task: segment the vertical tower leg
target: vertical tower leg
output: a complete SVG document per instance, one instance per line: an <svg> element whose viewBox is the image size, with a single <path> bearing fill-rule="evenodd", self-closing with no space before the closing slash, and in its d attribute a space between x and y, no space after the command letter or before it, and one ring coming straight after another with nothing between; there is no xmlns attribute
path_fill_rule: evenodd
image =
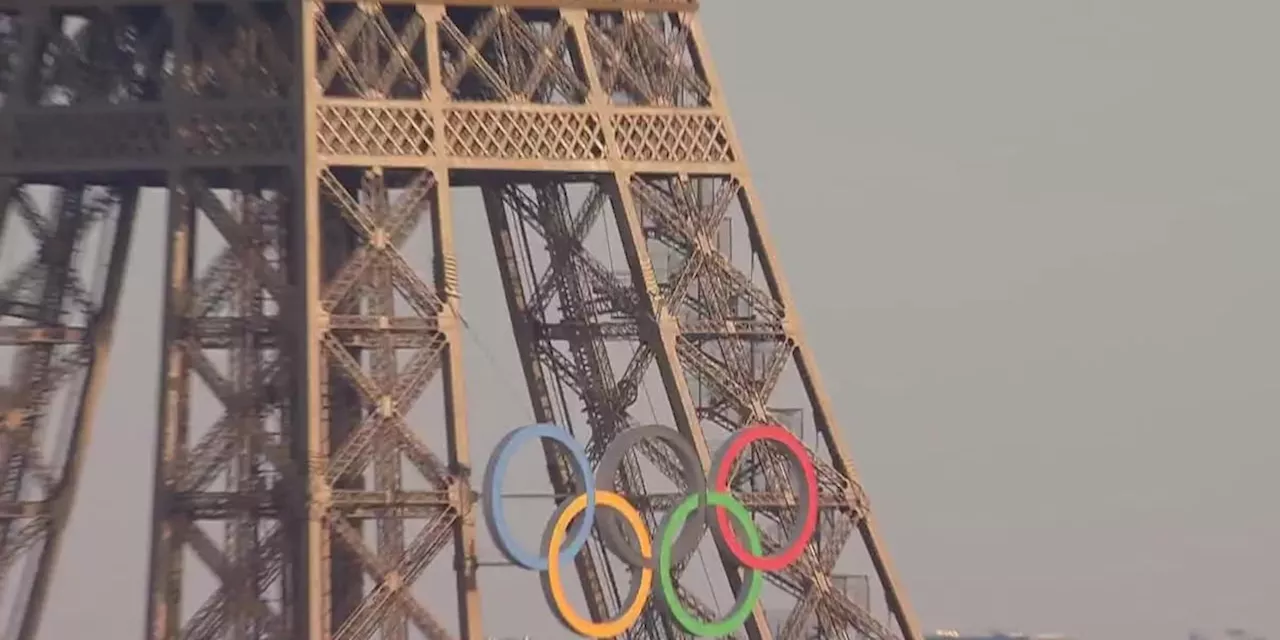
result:
<svg viewBox="0 0 1280 640"><path fill-rule="evenodd" d="M846 441L835 418L830 398L821 380L814 354L802 332L796 306L778 263L777 253L760 210L760 199L745 168L741 173L743 187L739 199L752 252L758 256L760 269L769 294L784 310L784 328L793 346L792 357L810 405L816 425L837 477L842 478L843 512L852 516L869 558L874 567L891 614L900 634L907 640L918 640L923 637L913 610L882 541L877 533L874 519L865 493L862 489ZM833 626L847 624L867 635L870 621L864 619L861 612L819 580L812 580L789 624L800 626L804 609L830 608L836 611L821 617ZM697 61L709 83L711 102L721 113L726 125L726 138L735 149L742 149L728 113L727 104L700 22L689 18L686 23ZM840 545L828 551L822 556L839 555ZM814 568L825 570L825 561Z"/></svg>
<svg viewBox="0 0 1280 640"><path fill-rule="evenodd" d="M418 601L410 588L449 542L454 542L459 586L459 608L466 638L479 633L474 528L467 472L466 422L458 345L457 281L445 177L430 170L381 167L321 166L317 169L321 218L342 221L358 237L358 246L328 276L321 287L319 345L331 381L341 377L354 392L346 399L330 394L322 418L330 419L330 451L322 460L323 475L314 480L327 495L323 524L332 534L332 558L340 551L352 554L354 564L372 583L331 631L334 639L362 639L379 629L400 633L399 619L426 637L447 637L444 625ZM438 374L443 374L447 456L439 457L406 422L406 414ZM433 287L418 276L400 250L424 219L431 220L436 268ZM409 490L407 479L392 471L387 459L407 462L407 470L427 485L425 490ZM359 411L360 423L340 433L332 428L334 416L351 409ZM358 519L374 520L377 536L372 549L352 522ZM364 476L367 470L375 475L376 491L365 491L339 480ZM321 251L333 250L331 233ZM355 348L370 356L362 363Z"/></svg>
<svg viewBox="0 0 1280 640"><path fill-rule="evenodd" d="M512 209L507 206L505 195L519 192L494 184L482 187L491 235L518 352L535 420L543 424L570 425L569 413L556 403L551 384L560 380L550 378L546 354L556 352L546 350L547 345L540 343L538 330L545 322L545 311L532 306L521 271L520 239L512 230L520 225L519 216L512 225ZM602 574L597 559L598 549L592 548L592 552L579 554L574 560L590 616L597 621L608 619L611 611L619 606L616 595L608 593L601 582L609 576ZM543 441L543 450L552 489L559 497L574 493L570 467L552 443ZM564 275L554 276L563 291L572 286L577 275L571 253L553 258ZM541 219L552 221L551 228L559 231L565 240L564 211L554 210L546 213ZM578 360L573 363L578 374L592 375L591 361ZM497 496L484 496L485 500L501 499ZM587 351L580 348L578 354Z"/></svg>
<svg viewBox="0 0 1280 640"><path fill-rule="evenodd" d="M181 464L186 456L190 429L190 393L191 371L187 351L183 346L187 335L192 307L198 307L199 301L193 301L193 280L195 249L196 211L182 182L182 174L176 171L171 175L165 236L167 246L161 326L161 354L157 417L158 426L154 465L154 489L147 613L147 640L161 640L178 637L182 629L183 559L183 535L175 512L182 487ZM225 605L220 601L215 609L221 614ZM213 618L212 611L198 617ZM234 260L229 254L226 263Z"/></svg>
<svg viewBox="0 0 1280 640"><path fill-rule="evenodd" d="M716 435L758 422L787 424L791 409L775 405L788 372L803 393L821 439L811 443L820 475L821 531L798 562L772 578L797 600L788 615L779 615L771 631L759 607L746 625L749 636L799 638L813 630L834 637L890 638L895 634L836 586L831 576L852 531L859 531L899 632L911 640L920 637L912 615L873 528L868 505L832 417L766 232L758 214L748 173L694 15L567 10L561 12L584 47L576 52L588 89L588 102L600 116L605 152L613 167L611 178L593 182L579 212L567 203L566 176L530 180L527 189L508 182L502 200L506 214L545 239L551 272L532 284L555 283L555 288L536 292L527 304L507 277L508 301L517 333L543 336L542 357L559 365L562 382L579 393L592 430L592 451L598 452L619 430L635 423L628 410L650 364L655 364L671 421L696 444L705 465ZM760 481L759 487L735 486L764 518L766 547L778 549L795 519L796 498L777 451L756 451L736 482ZM604 204L612 208L628 274L620 282L585 241L594 214ZM615 382L602 341L628 338L639 342L621 380ZM511 237L500 221L498 197L486 197L501 262L503 237ZM668 476L673 464L657 451L643 452ZM741 584L731 562L723 558L730 588ZM649 482L625 477L619 486L648 486ZM558 302L558 323L544 312ZM663 256L663 274L655 272L656 255ZM569 348L559 362L555 342ZM509 52L501 63L514 67ZM569 136L568 127L550 135Z"/></svg>
<svg viewBox="0 0 1280 640"><path fill-rule="evenodd" d="M28 252L30 261L16 260L0 287L0 344L13 353L0 424L0 611L22 640L36 637L62 539L70 518L109 353L117 305L126 267L137 203L137 190L76 184L57 187L44 204L38 193L50 188L1 178L5 221L25 227L25 239L16 227L0 236L9 242L0 248L7 261ZM81 277L98 269L82 257L96 246L107 250L94 256L106 270L87 286ZM68 433L48 432L62 422L70 423ZM6 586L10 587L8 612L4 606Z"/></svg>
<svg viewBox="0 0 1280 640"><path fill-rule="evenodd" d="M306 486L307 456L295 450L311 441L297 433L297 423L309 415L297 392L305 379L295 338L306 336L299 302L307 295L299 274L309 255L302 209L295 119L302 101L295 76L299 53L290 49L301 7L279 4L166 2L167 42L176 72L164 84L163 108L168 126L164 179L167 188L166 257L151 546L145 637L152 639L292 638L299 605L306 610L305 589L299 596L299 550L306 550Z"/></svg>
<svg viewBox="0 0 1280 640"><path fill-rule="evenodd" d="M90 318L86 338L86 375L82 387L60 475L54 488L51 520L43 548L37 561L30 594L18 633L18 640L36 640L55 569L61 544L70 518L89 445L97 401L100 396L108 362L121 290L124 282L138 204L140 189L131 189L113 194L118 208L105 277L102 284L101 302L95 314Z"/></svg>
<svg viewBox="0 0 1280 640"><path fill-rule="evenodd" d="M456 506L457 512L451 527L452 533L459 627L463 638L480 638L482 633L479 588L476 572L478 565L475 495L473 491L461 345L463 340L456 249L449 174L446 169L437 172L436 198L432 219L435 288L441 298L439 322L444 341L442 346L445 423L449 473L451 478L450 499Z"/></svg>
<svg viewBox="0 0 1280 640"><path fill-rule="evenodd" d="M253 166L212 170L178 166L171 172L164 316L148 620L148 638L277 637L288 634L293 564L288 560L298 545L287 537L299 519L300 465L288 450L295 438L288 428L294 414L289 390L296 377L288 337L296 334L287 269L280 268L296 255L289 244L293 203L290 173L285 167ZM197 602L196 613L183 620L186 593L183 577L202 567L212 574L219 586ZM210 412L194 410L198 402L221 405L221 417L209 425L192 422ZM184 563L184 551L194 555L198 563Z"/></svg>

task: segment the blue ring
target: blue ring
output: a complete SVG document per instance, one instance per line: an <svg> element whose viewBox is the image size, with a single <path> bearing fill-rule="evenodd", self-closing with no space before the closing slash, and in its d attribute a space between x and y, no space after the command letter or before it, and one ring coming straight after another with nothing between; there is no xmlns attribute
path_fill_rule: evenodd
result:
<svg viewBox="0 0 1280 640"><path fill-rule="evenodd" d="M561 551L560 558L566 563L579 554L587 542L594 524L596 501L594 480L585 448L565 429L556 425L544 423L524 426L509 433L498 443L487 465L483 489L483 511L490 534L499 550L508 561L529 570L544 571L548 568L549 559L547 555L539 556L528 552L517 543L505 517L501 497L502 481L505 477L511 456L518 447L530 440L544 438L561 444L571 455L587 502L577 529L567 547Z"/></svg>

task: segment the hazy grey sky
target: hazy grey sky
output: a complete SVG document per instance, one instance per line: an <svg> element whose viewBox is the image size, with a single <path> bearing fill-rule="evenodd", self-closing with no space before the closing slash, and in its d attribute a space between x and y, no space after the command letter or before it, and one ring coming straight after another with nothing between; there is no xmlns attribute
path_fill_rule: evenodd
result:
<svg viewBox="0 0 1280 640"><path fill-rule="evenodd" d="M707 1L703 18L784 265L893 555L925 626L1063 631L1094 640L1158 640L1181 637L1190 629L1238 625L1280 635L1280 509L1276 500L1280 410L1280 95L1279 5L1274 0L872 3ZM45 637L137 637L141 624L150 495L161 227L154 214L139 232L138 251L101 421ZM511 392L506 383L469 377L477 458L527 410L505 411L480 395ZM465 307L481 331L500 331L506 317L497 294L466 297ZM459 241L475 263L493 280L488 240L477 226ZM494 634L533 632L488 602L486 620ZM488 580L494 593L517 594L505 581Z"/></svg>

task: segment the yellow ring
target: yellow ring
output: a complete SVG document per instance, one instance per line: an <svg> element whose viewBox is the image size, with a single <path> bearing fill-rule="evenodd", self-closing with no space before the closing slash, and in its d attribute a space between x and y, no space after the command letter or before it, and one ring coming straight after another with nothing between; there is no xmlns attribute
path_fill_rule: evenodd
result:
<svg viewBox="0 0 1280 640"><path fill-rule="evenodd" d="M585 510L588 497L584 494L576 497L563 512L553 527L549 541L547 579L551 598L564 622L576 633L591 638L611 638L621 635L638 620L651 593L653 571L649 568L642 568L636 595L631 607L612 620L598 623L578 615L567 601L561 580L559 555L569 526L574 517ZM621 495L607 491L596 491L596 506L610 508L620 514L635 531L642 557L652 557L652 544L646 526L637 510Z"/></svg>

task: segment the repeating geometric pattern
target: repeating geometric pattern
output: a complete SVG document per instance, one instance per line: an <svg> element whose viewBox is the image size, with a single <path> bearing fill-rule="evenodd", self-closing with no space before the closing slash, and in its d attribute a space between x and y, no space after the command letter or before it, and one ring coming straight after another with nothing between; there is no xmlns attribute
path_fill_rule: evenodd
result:
<svg viewBox="0 0 1280 640"><path fill-rule="evenodd" d="M491 195L496 204L489 212L493 227L501 229L518 225L532 232L548 250L552 264L530 281L521 277L518 248L503 244L497 246L504 284L509 296L519 296L519 322L528 323L543 340L521 342L522 357L579 398L593 437L586 448L594 463L617 432L640 423L628 413L649 366L654 362L652 349L635 344L627 367L617 374L604 339L556 332L571 326L599 326L621 317L641 314L635 291L598 257L584 248L584 240L598 223L610 215L610 200L596 184L575 209L564 184L536 186L511 185ZM625 460L615 485L625 494L646 495L646 477L636 460ZM677 633L653 603L645 610L636 637L667 637ZM639 447L647 460L678 477L677 467L668 450L646 442ZM579 569L590 597L591 574L604 559L603 549L594 542ZM653 495L641 514L652 531L661 521L659 510L673 506L668 501ZM615 616L621 604L615 594L599 592L591 605L605 617ZM687 608L709 619L717 615L712 607L687 589L679 595ZM530 392L534 407L553 407L549 389L531 386ZM542 421L571 424L571 417L555 410L536 416ZM559 487L564 485L567 474L552 481ZM563 461L552 459L552 463L563 466Z"/></svg>
<svg viewBox="0 0 1280 640"><path fill-rule="evenodd" d="M288 110L277 107L248 108L244 107L211 107L192 111L176 123L173 134L177 150L194 158L259 157L276 155L292 149L299 138L296 125Z"/></svg>
<svg viewBox="0 0 1280 640"><path fill-rule="evenodd" d="M430 156L434 150L434 128L431 111L419 106L370 106L362 104L326 104L320 107L318 117L318 139L322 153L337 156L345 155L366 156Z"/></svg>
<svg viewBox="0 0 1280 640"><path fill-rule="evenodd" d="M426 97L429 85L424 72L427 58L426 23L412 6L379 6L375 3L334 2L317 15L316 26L322 60L316 74L318 83L326 96L383 99L419 100Z"/></svg>
<svg viewBox="0 0 1280 640"><path fill-rule="evenodd" d="M621 433L657 413L696 442L709 445L754 422L790 424L796 410L778 406L783 377L796 371L823 442L812 450L819 476L820 534L794 565L768 578L795 602L782 620L757 608L743 633L751 637L918 638L912 616L874 531L871 507L845 452L772 251L690 0L549 0L491 5L475 2L162 0L0 2L0 247L26 246L28 258L0 267L0 349L9 349L0 382L0 595L18 593L13 616L22 640L34 639L77 483L125 268L138 194L146 186L168 190L163 351L148 608L148 638L159 639L331 638L343 640L480 637L475 481L468 462L458 353L462 324L449 192L454 179L480 185L531 406L537 420L583 428L592 461ZM781 546L798 507L794 488L778 452L754 449L733 476L733 491L754 513L768 552ZM676 459L662 446L645 444L623 462L617 483L654 531L682 488ZM589 616L599 621L617 614L628 578L594 537L574 562ZM834 585L830 573L855 538L867 548L894 620L888 625ZM675 567L680 600L697 616L718 617L720 592L692 588L700 570L733 587L741 577L713 551ZM428 440L406 417L429 391L443 394L445 441ZM449 556L458 605L424 602L413 585ZM652 603L627 638L686 638ZM418 230L431 235L433 264L425 275L412 267L405 243ZM571 492L567 460L547 447L547 467L556 493ZM184 590L184 579L198 566L218 583L202 602ZM82 262L88 237L105 238L102 277ZM69 406L69 446L56 448L54 411ZM203 424L193 406L216 403L218 417ZM622 246L618 256L596 244L600 232Z"/></svg>
<svg viewBox="0 0 1280 640"><path fill-rule="evenodd" d="M451 156L516 159L550 159L573 160L599 159L603 157L605 145L597 114L581 112L486 109L450 109L446 114L445 124Z"/></svg>
<svg viewBox="0 0 1280 640"><path fill-rule="evenodd" d="M587 81L572 63L569 43L570 23L555 13L519 12L507 7L498 7L489 11L451 11L440 22L441 61L444 87L453 99L490 101L508 103L543 103L582 104L588 92Z"/></svg>
<svg viewBox="0 0 1280 640"><path fill-rule="evenodd" d="M635 179L631 184L641 216L653 222L656 231L650 236L677 258L662 286L664 304L676 315L682 328L676 349L692 385L707 390L707 399L699 405L699 419L731 431L758 422L785 424L785 417L776 414L768 402L784 369L794 357L794 342L785 325L786 311L777 299L734 265L724 253L724 243L714 242L732 206L742 201L741 182L731 178L671 178L654 180ZM769 575L785 590L799 598L799 604L783 628L799 631L816 611L849 622L864 638L891 638L890 631L848 599L846 594L830 589L829 579L843 543L821 549L813 542L799 562L781 573ZM825 539L847 540L869 507L860 487L812 452L817 467L822 505L839 508L825 511ZM765 507L770 499L783 500L790 489L784 458L772 450L757 462L765 485L752 488L757 508ZM764 531L766 553L775 553L785 546L783 529L795 519L794 507L760 509L778 527Z"/></svg>
<svg viewBox="0 0 1280 640"><path fill-rule="evenodd" d="M695 50L691 36L692 23L685 20L671 20L658 13L602 13L592 15L586 26L587 37L597 61L597 70L602 88L614 103L656 106L695 107L708 106L710 99L710 83L695 64Z"/></svg>
<svg viewBox="0 0 1280 640"><path fill-rule="evenodd" d="M82 462L75 447L88 436L89 416L83 409L70 418L57 410L56 400L77 397L81 406L92 403L102 379L103 347L111 332L137 205L137 190L125 192L74 182L58 186L48 195L13 178L0 178L0 239L34 248L16 260L12 251L3 256L13 267L0 282L0 349L12 358L5 365L7 375L0 385L0 597L16 592L15 613L30 621L48 592L56 551L52 538L65 526ZM109 246L111 266L101 274L84 258L93 237L103 233L112 240ZM22 577L13 569L23 566L40 572Z"/></svg>
<svg viewBox="0 0 1280 640"><path fill-rule="evenodd" d="M52 162L79 162L101 160L151 159L167 151L167 129L164 116L156 113L118 112L102 114L99 118L69 117L59 114L48 117L40 113L26 116L13 131L11 158L14 164Z"/></svg>
<svg viewBox="0 0 1280 640"><path fill-rule="evenodd" d="M716 113L676 114L623 113L615 115L613 120L622 159L652 162L673 161L683 163L729 163L735 161L724 122Z"/></svg>

